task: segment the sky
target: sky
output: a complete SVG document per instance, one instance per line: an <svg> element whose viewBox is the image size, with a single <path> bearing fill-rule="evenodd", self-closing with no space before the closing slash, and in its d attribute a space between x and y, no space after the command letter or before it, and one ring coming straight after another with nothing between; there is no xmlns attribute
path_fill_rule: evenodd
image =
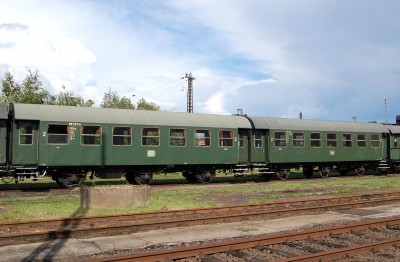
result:
<svg viewBox="0 0 400 262"><path fill-rule="evenodd" d="M346 1L326 0L153 0L31 0L0 0L0 78L8 70L19 83L27 75L27 68L38 70L43 84L50 92L55 94L62 90L62 86L85 99L92 99L98 107L109 88L121 97L126 95L134 104L141 98L157 103L163 111L187 112L187 80L184 73L191 73L195 78L193 84L194 112L210 114L236 114L240 108L243 113L252 116L298 118L301 111L304 119L394 122L396 114L400 115L400 0L352 0Z"/></svg>

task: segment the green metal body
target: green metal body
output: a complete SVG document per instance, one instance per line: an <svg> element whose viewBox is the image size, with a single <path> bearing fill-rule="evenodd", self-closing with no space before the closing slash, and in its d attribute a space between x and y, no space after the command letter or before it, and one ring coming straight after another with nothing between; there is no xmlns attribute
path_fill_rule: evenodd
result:
<svg viewBox="0 0 400 262"><path fill-rule="evenodd" d="M368 138L370 133L361 132L353 133L345 132L345 134L350 134L352 146L347 148L343 146L342 132L334 132L337 136L337 147L327 147L327 132L318 132L321 134L320 147L311 147L311 131L295 131L298 132L304 133L304 147L293 147L293 140L292 131L285 131L287 135L286 146L284 147L278 147L274 145L274 135L275 131L279 132L283 130L269 130L267 139L268 147L268 154L266 158L269 163L276 163L280 164L285 163L327 163L350 162L358 162L377 161L385 158L386 150L386 143L382 142L382 134L372 133L379 136L380 142L378 147L371 147L371 141L367 138L365 147L359 147L355 138L359 135L364 135ZM334 133L330 131L329 133Z"/></svg>
<svg viewBox="0 0 400 262"><path fill-rule="evenodd" d="M143 127L150 127L152 126L129 125L132 129L132 145L126 146L116 146L112 144L112 128L116 125L112 124L101 124L102 130L102 141L100 145L82 145L80 139L81 134L79 126L74 132L74 138L70 138L68 145L49 145L46 141L47 137L42 135L39 139L39 165L44 166L97 166L101 167L108 166L137 166L150 165L154 166L193 165L234 164L238 162L238 151L237 142L231 147L222 147L218 146L218 135L219 128L211 128L211 146L207 147L195 147L194 142L194 127L185 128L187 135L186 139L187 143L185 147L171 147L169 144L169 129L177 126L155 126L160 128L160 146L145 146L141 145L141 131ZM41 122L40 129L42 133L46 130L48 122ZM235 135L237 138L237 130L231 129Z"/></svg>
<svg viewBox="0 0 400 262"><path fill-rule="evenodd" d="M252 123L254 129L260 131L262 140L262 147L255 147L257 138L253 130L250 145L251 157L251 162L256 162L285 167L294 167L307 164L316 166L327 163L333 165L338 163L365 162L376 162L386 158L386 136L388 129L384 125L373 123L361 123L349 122L288 119L260 118L249 118ZM327 133L335 135L335 146L328 146ZM301 134L301 146L295 146L294 138L294 134ZM318 134L318 139L319 146L311 146L312 136ZM350 142L350 140L343 141L345 135L351 137L351 145L347 147L343 145ZM371 135L375 137L374 146L371 145ZM365 141L358 141L359 136L365 138ZM362 142L362 146L358 145Z"/></svg>
<svg viewBox="0 0 400 262"><path fill-rule="evenodd" d="M376 162L386 158L389 151L392 159L400 160L400 126L391 127L375 123L365 123L266 118L162 112L41 105L11 104L12 121L10 123L12 130L10 137L12 141L10 163L15 166L24 167L37 167L43 170L49 167L56 171L66 169L78 172L97 169L147 171L157 171L167 169L182 171L204 170L220 168L227 168L240 163L256 164L265 164L284 168L304 165L317 166L328 164L333 165L344 163L361 163ZM6 163L7 113L2 119L0 103L0 138L5 142L0 147L0 163ZM129 142L123 145L114 145L114 128L129 131L129 137L121 137ZM184 137L184 144L179 146L172 144L173 130L180 130ZM89 126L97 128L92 138L94 144L84 144L85 138ZM63 137L65 143L50 143L49 132L54 136L54 130L58 130L57 136ZM200 131L210 136L206 144L198 144ZM303 146L294 146L296 133L302 133ZM336 147L328 146L328 134L335 134ZM319 133L319 147L311 146L314 134ZM344 146L350 140L344 141L345 134L351 137L351 147ZM151 131L157 130L156 135L144 135L147 129ZM221 132L229 137L228 141L221 141ZM364 137L363 145L359 146L359 137ZM285 139L276 138L276 131ZM374 147L370 136L375 136ZM385 142L389 136L390 142Z"/></svg>
<svg viewBox="0 0 400 262"><path fill-rule="evenodd" d="M37 165L41 167L70 167L86 169L97 168L126 168L145 166L152 169L180 166L180 168L195 166L227 166L237 164L239 160L238 133L239 127L251 128L246 118L235 116L206 115L194 114L124 110L35 105L15 104L13 109L15 120L13 124L13 165L26 166ZM86 145L82 144L82 129L86 126L99 126L101 130L101 141L97 144ZM68 131L66 143L56 144L48 143L49 129L52 125L66 126ZM122 146L113 145L113 130L117 127L122 127L131 130L131 144ZM142 145L142 132L144 128L159 128L159 145ZM185 145L180 147L170 145L170 129L177 129L184 130L185 136ZM210 144L206 146L195 146L195 130L207 130L210 134ZM229 133L231 137L229 146L221 145L219 133L223 131ZM33 130L29 134L32 144L21 144L21 129L23 138L27 128Z"/></svg>

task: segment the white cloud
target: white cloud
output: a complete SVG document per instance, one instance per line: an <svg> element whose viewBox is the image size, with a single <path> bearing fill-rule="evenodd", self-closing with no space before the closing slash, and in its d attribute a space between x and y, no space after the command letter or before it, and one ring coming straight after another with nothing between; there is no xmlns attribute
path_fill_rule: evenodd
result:
<svg viewBox="0 0 400 262"><path fill-rule="evenodd" d="M377 97L387 96L392 102L400 99L398 88L400 65L400 56L398 49L400 42L400 19L396 11L400 6L397 2L389 2L385 5L370 1L354 1L347 3L332 1L313 1L299 2L250 0L246 1L227 0L215 1L99 1L39 1L34 3L17 0L3 3L0 12L0 73L7 69L22 77L26 67L37 68L54 91L63 85L88 99L95 99L98 106L104 93L110 87L122 96L146 99L161 104L164 110L186 111L186 92L179 91L187 83L179 78L190 71L196 78L194 85L194 111L208 113L236 113L236 108L242 108L248 115L298 117L298 111L311 118L348 119L355 114L361 119L377 119L381 114L381 103L374 103ZM388 114L400 113L400 109L393 104Z"/></svg>
<svg viewBox="0 0 400 262"><path fill-rule="evenodd" d="M205 113L220 114L228 114L230 113L226 111L225 107L225 103L226 95L225 93L220 91L221 92L214 93L204 104L203 109Z"/></svg>

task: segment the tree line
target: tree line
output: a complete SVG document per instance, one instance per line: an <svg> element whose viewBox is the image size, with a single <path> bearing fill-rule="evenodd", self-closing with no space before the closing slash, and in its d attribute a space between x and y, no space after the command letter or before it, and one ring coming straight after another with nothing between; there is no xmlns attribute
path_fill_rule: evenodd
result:
<svg viewBox="0 0 400 262"><path fill-rule="evenodd" d="M0 102L4 102L9 103L13 102L18 103L41 104L74 106L91 107L96 103L91 99L85 99L78 95L76 95L71 91L67 91L65 85L61 86L63 90L56 94L51 94L44 86L40 78L38 70L32 70L27 67L27 73L21 84L14 81L14 77L10 72L6 72L1 80L2 87L0 95ZM136 104L133 104L131 100L125 96L121 97L110 88L105 92L100 106L104 108L112 108L129 109L159 111L161 107L153 102L149 102L142 98L138 100Z"/></svg>

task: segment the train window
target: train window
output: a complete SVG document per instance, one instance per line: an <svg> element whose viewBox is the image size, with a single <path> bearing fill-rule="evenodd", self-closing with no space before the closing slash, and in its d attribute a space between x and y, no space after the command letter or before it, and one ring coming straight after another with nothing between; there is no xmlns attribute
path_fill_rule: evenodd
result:
<svg viewBox="0 0 400 262"><path fill-rule="evenodd" d="M337 145L337 135L334 133L327 133L327 138L326 143L327 141L327 147L336 147Z"/></svg>
<svg viewBox="0 0 400 262"><path fill-rule="evenodd" d="M101 145L102 141L102 131L101 126L82 126L81 129L81 144L86 145Z"/></svg>
<svg viewBox="0 0 400 262"><path fill-rule="evenodd" d="M210 130L195 130L195 146L201 146L199 147L206 146L210 146Z"/></svg>
<svg viewBox="0 0 400 262"><path fill-rule="evenodd" d="M68 142L69 126L67 125L49 124L47 130L47 143L50 144L68 144Z"/></svg>
<svg viewBox="0 0 400 262"><path fill-rule="evenodd" d="M366 135L362 134L358 134L357 137L357 146L363 148L367 147L366 146Z"/></svg>
<svg viewBox="0 0 400 262"><path fill-rule="evenodd" d="M379 148L380 146L380 139L379 135L375 134L372 134L370 138L371 138L371 147L374 148Z"/></svg>
<svg viewBox="0 0 400 262"><path fill-rule="evenodd" d="M145 146L159 146L160 142L160 129L158 128L143 128L142 131L142 145Z"/></svg>
<svg viewBox="0 0 400 262"><path fill-rule="evenodd" d="M293 133L293 147L304 147L304 133L299 133L295 132L297 133Z"/></svg>
<svg viewBox="0 0 400 262"><path fill-rule="evenodd" d="M262 132L260 131L255 131L254 136L254 147L257 148L261 148L263 147L262 136Z"/></svg>
<svg viewBox="0 0 400 262"><path fill-rule="evenodd" d="M274 132L274 135L275 147L280 147L278 148L286 147L286 141L287 143L286 136L286 132L278 131L280 132Z"/></svg>
<svg viewBox="0 0 400 262"><path fill-rule="evenodd" d="M234 139L233 131L221 130L219 132L219 146L222 147L232 147L233 145L233 137Z"/></svg>
<svg viewBox="0 0 400 262"><path fill-rule="evenodd" d="M310 141L311 145L311 147L321 147L321 134L319 133L311 133Z"/></svg>
<svg viewBox="0 0 400 262"><path fill-rule="evenodd" d="M19 129L19 144L22 145L32 145L33 143L33 127L31 126L24 126Z"/></svg>
<svg viewBox="0 0 400 262"><path fill-rule="evenodd" d="M127 146L131 145L132 139L132 129L129 127L113 127L113 145L120 146Z"/></svg>
<svg viewBox="0 0 400 262"><path fill-rule="evenodd" d="M175 147L184 147L186 144L186 130L184 129L170 129L170 146Z"/></svg>
<svg viewBox="0 0 400 262"><path fill-rule="evenodd" d="M240 134L239 132L238 136L239 146L240 148L244 148L245 146L244 142L244 138L243 134Z"/></svg>
<svg viewBox="0 0 400 262"><path fill-rule="evenodd" d="M352 147L352 141L351 134L343 134L342 138L343 137L342 143L343 141L343 147Z"/></svg>

